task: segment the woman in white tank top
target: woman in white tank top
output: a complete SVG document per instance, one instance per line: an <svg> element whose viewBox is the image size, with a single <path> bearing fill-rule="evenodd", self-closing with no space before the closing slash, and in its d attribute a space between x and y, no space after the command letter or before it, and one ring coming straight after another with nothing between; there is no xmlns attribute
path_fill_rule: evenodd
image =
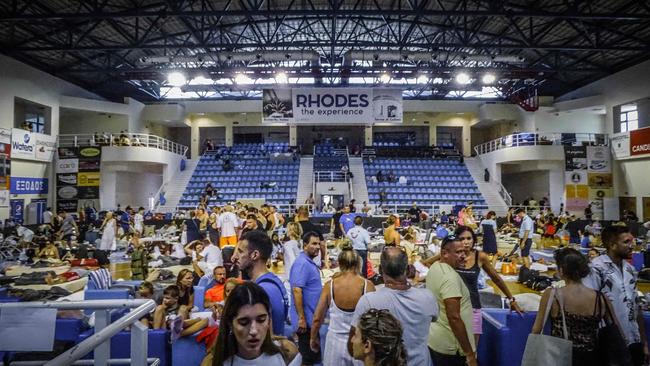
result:
<svg viewBox="0 0 650 366"><path fill-rule="evenodd" d="M311 332L310 346L315 351L320 349L320 342L319 331L328 309L330 313L330 321L323 354L323 366L361 366L363 362L354 360L348 353L347 342L353 315L359 299L367 292L375 291L374 284L360 276L361 259L347 242L338 258L340 272L334 275L331 281L327 282L322 291L314 316Z"/></svg>

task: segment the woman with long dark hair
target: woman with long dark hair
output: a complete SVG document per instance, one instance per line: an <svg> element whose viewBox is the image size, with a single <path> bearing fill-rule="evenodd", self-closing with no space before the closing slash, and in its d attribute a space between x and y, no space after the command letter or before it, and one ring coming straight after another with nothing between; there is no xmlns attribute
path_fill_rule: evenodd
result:
<svg viewBox="0 0 650 366"><path fill-rule="evenodd" d="M179 314L185 319L189 319L189 314L193 306L194 302L194 292L193 283L194 277L192 272L188 269L182 269L179 273L177 277L176 284L179 290L179 300L178 302L180 306Z"/></svg>
<svg viewBox="0 0 650 366"><path fill-rule="evenodd" d="M271 325L270 302L268 296L262 287L252 282L246 282L235 287L227 299L225 305L219 326L219 334L213 352L212 366L231 366L254 365L274 366L299 365L303 359L298 355L296 346L286 340L274 341L271 334Z"/></svg>

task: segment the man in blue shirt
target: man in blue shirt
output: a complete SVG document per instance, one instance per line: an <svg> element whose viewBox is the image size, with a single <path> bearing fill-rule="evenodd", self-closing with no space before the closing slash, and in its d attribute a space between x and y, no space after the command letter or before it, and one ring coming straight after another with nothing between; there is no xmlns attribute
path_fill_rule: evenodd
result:
<svg viewBox="0 0 650 366"><path fill-rule="evenodd" d="M267 270L266 264L271 255L273 248L272 242L266 233L262 231L250 231L241 238L232 257L233 263L237 263L244 274L250 279L262 287L266 292L270 299L273 334L278 335L284 335L284 326L286 321L288 309L288 296L283 285L281 280L274 274Z"/></svg>
<svg viewBox="0 0 650 366"><path fill-rule="evenodd" d="M315 232L306 232L303 237L303 251L294 262L291 268L289 279L293 296L293 301L291 305L291 321L293 329L298 335L299 350L302 356L302 361L303 365L312 365L321 362L321 357L320 352L313 352L310 347L310 336L314 313L320 297L322 287L320 271L313 259L317 257L320 251L320 235Z"/></svg>
<svg viewBox="0 0 650 366"><path fill-rule="evenodd" d="M440 218L440 222L443 224L448 224L449 222L449 216L445 213L447 212L443 211Z"/></svg>
<svg viewBox="0 0 650 366"><path fill-rule="evenodd" d="M438 225L436 229L436 237L441 240L448 236L449 234L449 232L446 227L446 226L447 225L442 223Z"/></svg>
<svg viewBox="0 0 650 366"><path fill-rule="evenodd" d="M343 209L343 214L340 218L339 220L341 228L343 234L346 235L349 230L354 227L354 220L356 216L356 214L350 212L350 207L346 205Z"/></svg>
<svg viewBox="0 0 650 366"><path fill-rule="evenodd" d="M363 222L363 218L360 216L356 216L354 220L355 226L348 231L347 236L352 242L352 247L358 254L362 260L362 269L363 277L367 279L367 256L368 246L370 243L370 236L367 230L362 227Z"/></svg>

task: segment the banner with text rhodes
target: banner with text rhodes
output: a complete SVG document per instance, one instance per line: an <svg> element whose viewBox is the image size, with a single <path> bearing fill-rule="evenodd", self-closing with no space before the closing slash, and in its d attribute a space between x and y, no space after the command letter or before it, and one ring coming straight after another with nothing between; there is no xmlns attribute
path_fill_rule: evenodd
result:
<svg viewBox="0 0 650 366"><path fill-rule="evenodd" d="M403 114L402 91L398 89L370 88L357 89L353 88L296 88L292 89L264 89L262 101L263 117L263 123L275 123L279 122L303 124L368 124L378 122L385 122L402 123Z"/></svg>

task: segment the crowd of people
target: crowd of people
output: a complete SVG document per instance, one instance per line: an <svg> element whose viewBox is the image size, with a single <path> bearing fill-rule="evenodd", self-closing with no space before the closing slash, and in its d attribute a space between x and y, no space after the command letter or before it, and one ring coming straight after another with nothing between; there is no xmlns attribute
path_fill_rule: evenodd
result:
<svg viewBox="0 0 650 366"><path fill-rule="evenodd" d="M367 213L353 202L334 213L329 227L316 224L307 206L299 207L291 218L279 213L276 207L235 204L209 208L202 205L158 229L154 235L178 235L178 243L162 252L192 266L179 272L175 282L156 295L157 271L149 266L153 250L141 241L145 233L144 208L107 212L98 226L102 232L95 249L111 253L119 240L127 242L133 279L144 280L138 291L139 297L157 299L158 306L141 321L151 328L170 330L173 339L199 333L209 346L204 365L246 365L268 363L272 365L352 364L381 365L478 365L476 351L483 329L479 279L483 272L504 295L504 302L513 312L524 312L494 265L519 250L523 266L529 267L533 233L556 238L568 232L568 238L554 254L558 276L565 284L563 288L550 287L543 293L532 333L541 333L549 316L553 336L569 338L573 343L573 364L593 364L598 357L598 337L601 321L615 326L634 365L641 365L649 354L642 317L637 300L635 269L628 263L635 241L626 225L602 225L596 220L585 222L565 214L556 215L548 210L532 218L521 208L512 209L499 227L494 211L478 218L471 205L456 212L429 215L415 204L403 215L389 214L380 233L370 233L364 222ZM48 210L50 237L39 250L38 256L48 258L62 257L61 249L75 241L85 220L76 222L71 214L53 214ZM499 252L496 233L510 232L519 239L511 253ZM204 286L204 315L196 316L194 286ZM420 234L426 221L431 222L435 239L423 245ZM576 249L582 244L595 248L591 260ZM322 272L325 268L335 273L323 281ZM587 243L579 238L585 232L594 238ZM380 251L378 261L370 258L375 250ZM22 237L28 239L29 234L23 229Z"/></svg>

